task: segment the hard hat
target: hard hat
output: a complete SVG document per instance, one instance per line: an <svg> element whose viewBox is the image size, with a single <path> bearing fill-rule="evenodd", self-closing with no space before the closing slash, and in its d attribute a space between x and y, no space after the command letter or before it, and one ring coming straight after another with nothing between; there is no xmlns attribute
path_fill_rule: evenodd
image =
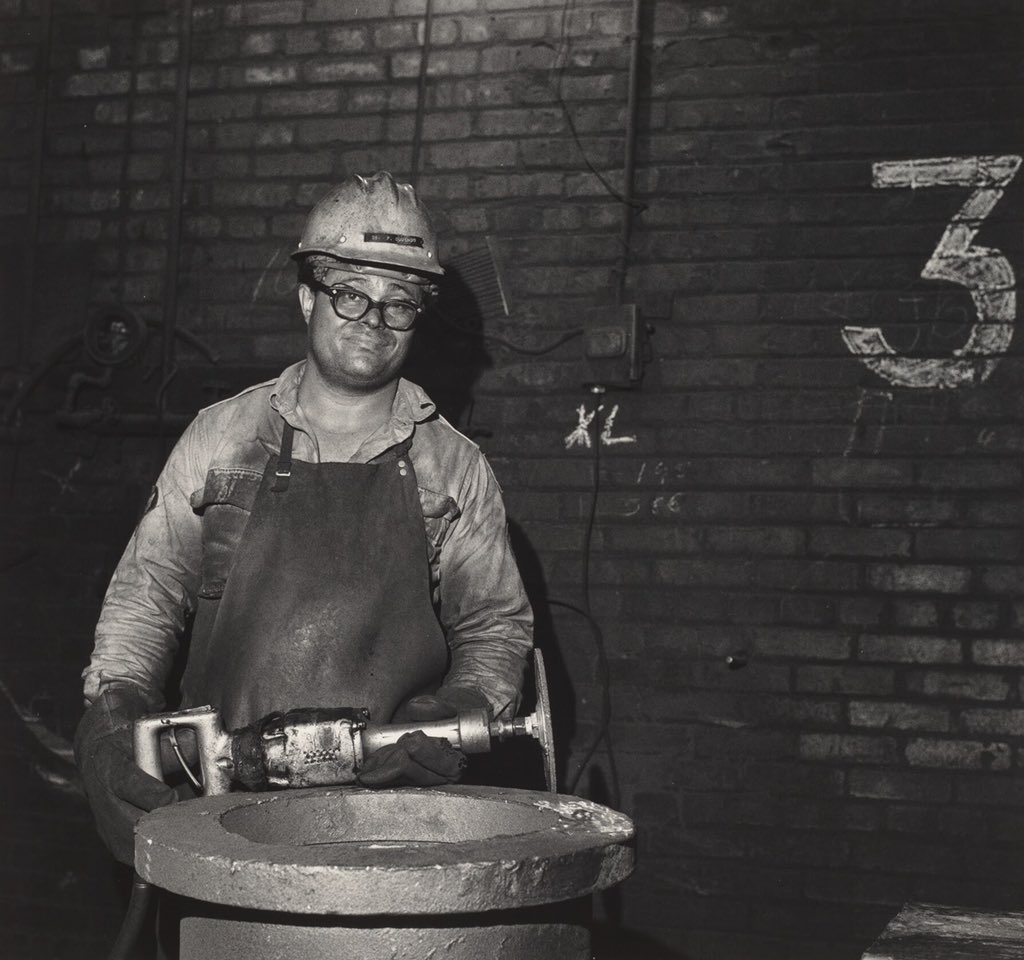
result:
<svg viewBox="0 0 1024 960"><path fill-rule="evenodd" d="M425 208L419 202L411 184L396 182L389 172L379 172L369 177L355 175L330 191L312 209L306 221L302 236L291 258L299 260L311 255L325 255L342 260L408 270L441 277L444 272L437 260L436 237Z"/></svg>

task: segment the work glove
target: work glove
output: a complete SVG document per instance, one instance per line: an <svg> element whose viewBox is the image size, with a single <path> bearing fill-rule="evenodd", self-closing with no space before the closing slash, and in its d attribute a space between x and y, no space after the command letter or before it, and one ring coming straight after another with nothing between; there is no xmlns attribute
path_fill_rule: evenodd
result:
<svg viewBox="0 0 1024 960"><path fill-rule="evenodd" d="M412 731L401 736L395 743L386 745L373 753L365 760L357 775L358 783L367 787L432 786L455 782L459 779L466 764L466 756L443 738L430 737L421 731Z"/></svg>
<svg viewBox="0 0 1024 960"><path fill-rule="evenodd" d="M151 711L141 690L130 683L106 688L87 710L77 728L74 740L74 753L101 839L117 860L130 866L134 860L134 826L143 813L173 802L177 797L172 788L143 772L134 761L133 722Z"/></svg>
<svg viewBox="0 0 1024 960"><path fill-rule="evenodd" d="M489 717L492 713L489 699L479 691L468 687L442 686L435 693L414 696L399 706L394 715L393 723L414 723L451 718L466 710L477 709L487 709Z"/></svg>
<svg viewBox="0 0 1024 960"><path fill-rule="evenodd" d="M467 762L465 755L443 738L430 737L420 730L402 735L394 744L387 745L369 756L358 773L358 782L365 786L434 786L459 780ZM482 693L471 688L442 686L435 694L416 695L400 705L392 718L393 723L421 723L452 718L462 711L472 709L491 709L488 700Z"/></svg>

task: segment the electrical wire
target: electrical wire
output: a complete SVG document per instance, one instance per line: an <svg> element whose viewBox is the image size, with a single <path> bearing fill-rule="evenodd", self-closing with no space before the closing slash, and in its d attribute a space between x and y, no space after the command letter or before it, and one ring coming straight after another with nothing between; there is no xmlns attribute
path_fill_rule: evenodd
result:
<svg viewBox="0 0 1024 960"><path fill-rule="evenodd" d="M598 680L601 690L601 711L598 730L579 761L575 772L567 782L567 792L571 794L575 792L583 773L593 758L599 746L604 742L611 778L612 795L610 799L613 806L620 806L621 792L619 775L610 733L611 713L610 670L604 636L591 610L590 563L600 485L600 445L603 428L601 415L602 405L598 403L592 423L594 430L592 448L594 452L593 463L593 477L590 503L582 543L581 589L583 600L583 609L559 600L548 600L549 604L565 607L582 615L588 622L591 628L598 660Z"/></svg>
<svg viewBox="0 0 1024 960"><path fill-rule="evenodd" d="M574 604L555 599L546 598L547 605L563 607L577 613L585 619L590 627L598 657L598 680L602 690L601 713L598 730L584 751L582 757L577 763L575 771L566 784L566 793L575 794L580 778L601 744L605 739L610 722L610 697L608 693L610 681L610 672L603 634L596 619L584 609ZM619 791L616 778L616 796Z"/></svg>
<svg viewBox="0 0 1024 960"><path fill-rule="evenodd" d="M525 347L499 336L472 329L459 323L442 311L435 309L434 314L452 330L470 339L477 338L490 342L496 343L514 352L526 355L537 356L552 352L563 344L583 335L585 328L575 328L541 347Z"/></svg>
<svg viewBox="0 0 1024 960"><path fill-rule="evenodd" d="M596 168L587 155L566 102L562 98L561 94L557 93L558 102L563 111L568 127L582 159L588 169L599 181L609 195L619 202L639 212L645 211L648 205L640 201L630 199L614 188Z"/></svg>
<svg viewBox="0 0 1024 960"><path fill-rule="evenodd" d="M542 347L534 348L529 348L518 345L504 338L495 335L485 334L480 334L481 338L489 342L493 342L505 347L517 353L533 356L543 355L552 352L558 347L583 334L584 330L581 328L571 331Z"/></svg>
<svg viewBox="0 0 1024 960"><path fill-rule="evenodd" d="M569 130L580 156L588 170L593 174L612 198L640 212L647 210L647 204L627 197L613 187L589 159L568 106L563 95L563 82L568 63L569 42L568 37L568 18L570 10L575 6L575 0L566 0L562 10L559 40L556 52L556 81L554 85L554 94L566 120Z"/></svg>
<svg viewBox="0 0 1024 960"><path fill-rule="evenodd" d="M152 899L152 887L136 872L133 876L132 890L127 910L115 942L108 956L108 960L129 960L136 955L136 948Z"/></svg>
<svg viewBox="0 0 1024 960"><path fill-rule="evenodd" d="M175 731L172 726L168 731L169 739L174 753L183 771L194 788L201 793L203 792L203 785L200 781L194 774L185 759L182 753L176 737Z"/></svg>
<svg viewBox="0 0 1024 960"><path fill-rule="evenodd" d="M593 532L596 522L596 514L600 488L600 453L603 404L599 401L605 390L595 387L591 392L598 398L592 422L594 435L592 442L593 457L592 472L593 477L590 503L583 541L581 581L584 606L588 614L591 615L590 590L590 562Z"/></svg>

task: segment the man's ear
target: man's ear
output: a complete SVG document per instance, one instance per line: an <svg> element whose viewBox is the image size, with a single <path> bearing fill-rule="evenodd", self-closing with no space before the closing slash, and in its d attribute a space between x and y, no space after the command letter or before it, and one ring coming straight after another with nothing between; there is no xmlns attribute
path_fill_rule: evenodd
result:
<svg viewBox="0 0 1024 960"><path fill-rule="evenodd" d="M315 300L315 292L308 286L304 284L299 284L298 289L298 296L300 307L305 323L308 325Z"/></svg>

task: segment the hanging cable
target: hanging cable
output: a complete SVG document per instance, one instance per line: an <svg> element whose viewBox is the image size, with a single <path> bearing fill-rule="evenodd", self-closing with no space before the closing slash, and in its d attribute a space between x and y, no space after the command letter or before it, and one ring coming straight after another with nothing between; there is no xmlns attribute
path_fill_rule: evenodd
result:
<svg viewBox="0 0 1024 960"><path fill-rule="evenodd" d="M443 312L435 308L433 312L444 324L452 330L470 339L480 339L499 344L514 352L526 355L537 356L552 352L562 345L580 336L585 332L583 328L574 328L541 347L524 347L505 338L462 325Z"/></svg>
<svg viewBox="0 0 1024 960"><path fill-rule="evenodd" d="M543 347L533 348L524 347L499 336L487 334L481 334L482 339L499 344L517 353L533 356L543 355L551 352L563 344L583 335L584 331L581 327L568 332Z"/></svg>
<svg viewBox="0 0 1024 960"><path fill-rule="evenodd" d="M136 955L136 947L149 911L149 907L153 897L153 890L150 884L141 878L138 873L134 873L131 894L127 910L115 942L108 956L108 960L132 960Z"/></svg>
<svg viewBox="0 0 1024 960"><path fill-rule="evenodd" d="M604 636L591 610L590 569L593 533L595 527L600 485L600 447L603 430L602 404L598 402L592 422L593 432L592 446L593 458L591 497L584 532L581 554L581 590L583 602L583 609L561 601L549 600L550 604L566 607L580 613L590 623L597 656L597 679L601 693L601 709L598 729L579 761L576 770L567 782L567 792L571 794L575 792L583 773L593 758L599 746L604 743L609 766L612 792L611 803L616 807L620 804L621 790L610 730L611 716L610 671ZM599 397L604 393L603 387L593 387L592 392Z"/></svg>
<svg viewBox="0 0 1024 960"><path fill-rule="evenodd" d="M562 10L559 41L556 51L556 80L554 84L554 94L565 118L570 134L585 165L592 175L596 177L608 194L616 200L638 211L644 211L648 206L615 189L589 159L568 105L563 96L563 83L568 61L569 45L568 34L568 17L571 10L575 5L574 0L566 0ZM635 0L636 8L634 20L638 22L640 0Z"/></svg>

